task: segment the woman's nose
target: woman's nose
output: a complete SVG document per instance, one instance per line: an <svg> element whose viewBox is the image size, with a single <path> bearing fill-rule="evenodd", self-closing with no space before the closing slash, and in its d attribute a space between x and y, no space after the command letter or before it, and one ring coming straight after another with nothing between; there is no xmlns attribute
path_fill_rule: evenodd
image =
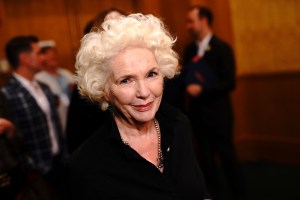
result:
<svg viewBox="0 0 300 200"><path fill-rule="evenodd" d="M137 97L145 99L146 98L150 95L150 90L148 85L144 79L140 80L138 80L136 85L137 89Z"/></svg>

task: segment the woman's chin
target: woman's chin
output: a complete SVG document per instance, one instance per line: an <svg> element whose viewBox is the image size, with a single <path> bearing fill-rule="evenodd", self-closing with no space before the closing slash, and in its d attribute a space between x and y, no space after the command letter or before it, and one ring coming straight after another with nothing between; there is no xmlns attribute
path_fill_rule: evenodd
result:
<svg viewBox="0 0 300 200"><path fill-rule="evenodd" d="M140 112L141 111L132 110L130 114L132 119L137 122L142 123L148 122L154 119L155 115L155 114L157 111L152 108L151 110Z"/></svg>
<svg viewBox="0 0 300 200"><path fill-rule="evenodd" d="M141 123L145 123L150 121L154 119L155 115L151 113L141 113L143 114L138 114L132 115L132 117L134 120L135 121Z"/></svg>

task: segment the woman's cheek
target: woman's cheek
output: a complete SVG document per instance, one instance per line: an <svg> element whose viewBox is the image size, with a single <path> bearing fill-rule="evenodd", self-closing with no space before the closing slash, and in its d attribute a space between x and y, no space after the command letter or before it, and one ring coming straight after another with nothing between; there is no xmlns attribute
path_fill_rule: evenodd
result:
<svg viewBox="0 0 300 200"><path fill-rule="evenodd" d="M158 79L158 80L152 83L151 85L153 93L156 97L159 96L161 96L163 92L163 81L162 79Z"/></svg>
<svg viewBox="0 0 300 200"><path fill-rule="evenodd" d="M123 104L130 104L134 95L133 93L134 92L129 89L122 89L112 88L111 90L115 100L116 100L120 103Z"/></svg>

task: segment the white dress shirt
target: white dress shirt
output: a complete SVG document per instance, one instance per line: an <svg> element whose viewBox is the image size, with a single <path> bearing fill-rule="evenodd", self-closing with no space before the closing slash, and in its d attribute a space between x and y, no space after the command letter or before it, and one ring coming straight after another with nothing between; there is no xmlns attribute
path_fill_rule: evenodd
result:
<svg viewBox="0 0 300 200"><path fill-rule="evenodd" d="M64 89L75 83L73 77L73 75L68 71L64 69L59 68L57 71L58 71L58 76L55 76L45 71L40 72L35 76L35 80L37 80L40 82L44 83L49 86L52 92L59 97L58 113L60 118L63 131L64 132L65 132L67 117L68 110L70 102L69 94ZM58 80L63 80L64 81L60 81Z"/></svg>
<svg viewBox="0 0 300 200"><path fill-rule="evenodd" d="M13 76L25 87L35 100L36 101L38 105L44 113L46 117L48 126L49 128L49 135L51 142L51 151L53 155L54 155L58 154L59 150L58 140L55 133L55 127L51 117L51 111L49 102L46 96L36 81L30 81L27 79L16 73L13 73Z"/></svg>
<svg viewBox="0 0 300 200"><path fill-rule="evenodd" d="M209 43L212 37L212 33L210 33L206 35L202 40L203 41L198 42L198 50L197 54L201 57L205 54L205 51L207 51L209 47Z"/></svg>

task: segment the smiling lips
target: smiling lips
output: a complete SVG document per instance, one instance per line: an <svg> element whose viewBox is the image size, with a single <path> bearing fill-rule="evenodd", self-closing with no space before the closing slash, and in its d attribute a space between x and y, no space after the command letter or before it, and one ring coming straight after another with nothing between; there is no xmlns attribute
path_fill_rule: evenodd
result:
<svg viewBox="0 0 300 200"><path fill-rule="evenodd" d="M150 110L151 106L153 105L153 101L151 102L150 102L144 105L135 105L133 106L136 110L141 111L146 111Z"/></svg>

